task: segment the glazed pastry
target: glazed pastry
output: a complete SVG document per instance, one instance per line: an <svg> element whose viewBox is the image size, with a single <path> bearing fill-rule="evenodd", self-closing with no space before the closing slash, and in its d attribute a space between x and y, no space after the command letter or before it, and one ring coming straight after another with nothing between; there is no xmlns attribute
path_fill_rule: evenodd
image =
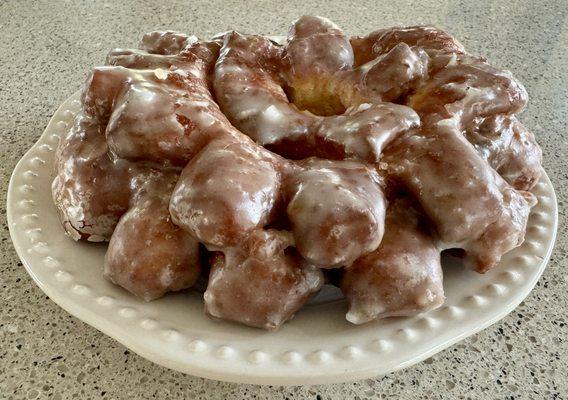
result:
<svg viewBox="0 0 568 400"><path fill-rule="evenodd" d="M391 147L385 158L390 174L402 180L403 184L419 202L446 248L460 248L466 251L466 263L479 272L484 272L493 267L498 263L502 255L522 243L531 206L534 205L534 196L527 192L518 192L506 183L485 161L474 148L453 125L439 123L421 132L407 136Z"/></svg>
<svg viewBox="0 0 568 400"><path fill-rule="evenodd" d="M137 189L132 199L133 205L121 218L111 238L104 262L104 276L112 282L121 286L137 296L149 301L163 296L166 292L182 290L192 286L198 278L200 272L199 243L180 227L172 223L168 209L170 194L177 180L178 172L148 170L134 177L130 184Z"/></svg>
<svg viewBox="0 0 568 400"><path fill-rule="evenodd" d="M215 255L213 260L207 289L204 295L206 313L216 317L239 322L247 325L272 330L276 329L293 316L323 285L323 274L319 269L306 263L295 253L285 251L294 244L291 235L284 232L270 230L264 231L257 230L252 233L243 245Z"/></svg>
<svg viewBox="0 0 568 400"><path fill-rule="evenodd" d="M279 71L285 71L290 78L292 71L284 69L281 59L281 49L267 38L256 36L247 36L232 32L225 36L223 47L215 68L214 85L217 101L231 123L258 143L288 158L298 159L314 156L335 159L340 159L353 157L372 161L376 161L385 145L410 128L418 126L419 118L410 108L395 104L368 104L349 109L343 115L337 116L321 117L298 109L295 105L290 103L283 88L284 82L280 77ZM301 87L310 92L304 77L300 75L295 93L308 101L308 95L300 93Z"/></svg>
<svg viewBox="0 0 568 400"><path fill-rule="evenodd" d="M101 127L97 119L82 112L77 116L73 126L67 136L62 139L56 153L56 175L52 185L52 196L66 233L76 240L83 239L96 242L109 240L120 217L127 210L130 199L129 181L132 165L126 160L113 160L107 156L108 147Z"/></svg>
<svg viewBox="0 0 568 400"><path fill-rule="evenodd" d="M284 161L248 140L237 141L229 139L213 141L189 163L183 171L171 198L170 210L174 223L182 227L204 244L218 248L235 245L241 242L254 230L262 227L268 223L275 207L281 196L281 177Z"/></svg>
<svg viewBox="0 0 568 400"><path fill-rule="evenodd" d="M291 102L301 110L308 110L317 115L334 115L343 112L345 108L338 99L336 94L331 91L325 91L327 81L338 72L352 68L354 61L353 51L348 38L339 27L329 20L321 17L303 16L296 21L289 32L287 42L282 55L284 73Z"/></svg>
<svg viewBox="0 0 568 400"><path fill-rule="evenodd" d="M444 302L440 250L461 248L465 264L481 273L495 267L503 255L523 242L529 213L536 200L529 191L541 177L541 149L517 116L527 104L527 91L510 73L490 66L485 59L470 55L454 37L434 27L385 28L362 37L350 37L326 18L305 16L294 22L284 45L264 37L230 31L207 42L172 30L145 34L138 49L115 49L108 54L106 66L94 68L83 90L80 113L57 149L52 195L65 231L76 240L110 241L104 265L105 277L146 301L190 287L209 270L204 299L208 315L266 329L276 329L289 319L322 287L324 270L341 287L349 303L348 320L357 324L393 315L410 315L436 308Z"/></svg>
<svg viewBox="0 0 568 400"><path fill-rule="evenodd" d="M540 175L541 152L533 137L512 114L522 111L527 101L527 94L522 85L508 72L493 68L482 59L466 54L458 43L449 39L448 35L432 28L420 28L414 27L407 30L393 31L372 34L364 40L360 39L361 47L356 52L361 57L365 54L377 54L375 58L352 70L338 72L328 84L339 96L343 104L355 105L367 102L392 101L408 105L420 115L423 124L431 124L444 119L455 118L459 128L493 168L501 174L508 183L521 190L529 190L537 182ZM422 30L423 36L418 35Z"/></svg>
<svg viewBox="0 0 568 400"><path fill-rule="evenodd" d="M385 235L379 247L372 252L356 260L350 267L346 268L340 282L340 286L349 304L349 309L345 319L355 324L362 324L378 318L412 315L439 307L444 301L440 255L430 231L426 228L427 222L424 216L417 211L412 202L406 199L397 199L387 208Z"/></svg>
<svg viewBox="0 0 568 400"><path fill-rule="evenodd" d="M404 103L407 96L412 91L428 76L429 57L425 50L421 48L410 47L404 43L400 43L387 52L368 62L356 68L338 73L329 80L329 89L338 95L342 104L354 106L365 103L390 102L397 102Z"/></svg>
<svg viewBox="0 0 568 400"><path fill-rule="evenodd" d="M66 232L76 240L85 239L92 241L102 241L109 240L120 216L127 210L131 194L128 183L136 166L125 160L109 157L105 129L109 119L114 98L122 84L122 75L111 71L101 75L96 69L89 77L82 95L82 109L77 116L73 126L69 132L61 141L56 154L55 168L57 173L52 185L52 194Z"/></svg>
<svg viewBox="0 0 568 400"><path fill-rule="evenodd" d="M287 212L299 253L310 263L323 268L338 267L349 265L358 257L377 248L383 235L386 202L381 187L381 181L376 172L356 162L309 159L301 164L304 170L289 178L285 189L288 197Z"/></svg>
<svg viewBox="0 0 568 400"><path fill-rule="evenodd" d="M153 54L166 55L171 55L178 54L189 45L190 45L198 40L195 36L173 31L154 31L144 35L142 39L139 47L142 51Z"/></svg>
<svg viewBox="0 0 568 400"><path fill-rule="evenodd" d="M143 46L140 47L148 50L136 49L115 49L110 51L107 56L106 65L113 66L120 66L133 69L168 69L172 68L177 69L183 69L189 67L194 62L196 58L203 64L208 79L211 72L218 57L221 44L220 40L204 41L196 41L188 40L185 46L180 47L175 43L166 49L162 48L154 49ZM198 72L199 76L203 73Z"/></svg>
<svg viewBox="0 0 568 400"><path fill-rule="evenodd" d="M409 27L396 27L377 30L363 37L352 37L350 40L353 50L357 66L364 64L375 59L379 56L388 52L401 43L403 43L410 47L414 46L429 49L440 50L457 54L465 52L464 48L456 39L446 32L431 26L413 26Z"/></svg>
<svg viewBox="0 0 568 400"><path fill-rule="evenodd" d="M187 70L165 70L161 69L136 71L120 67L107 67L95 70L94 74L119 77L121 85L117 89L117 98L113 99L113 109L106 127L106 135L110 151L117 157L134 161L141 160L184 166L209 140L225 131L220 125L226 125L227 121L210 97L205 76L205 66L199 62L186 65ZM139 110L145 110L141 116Z"/></svg>
<svg viewBox="0 0 568 400"><path fill-rule="evenodd" d="M493 169L517 190L529 190L537 183L541 173L542 152L536 141L534 136L515 116L503 115L498 115L476 121L470 124L465 131L466 138L472 143L482 157L486 159Z"/></svg>

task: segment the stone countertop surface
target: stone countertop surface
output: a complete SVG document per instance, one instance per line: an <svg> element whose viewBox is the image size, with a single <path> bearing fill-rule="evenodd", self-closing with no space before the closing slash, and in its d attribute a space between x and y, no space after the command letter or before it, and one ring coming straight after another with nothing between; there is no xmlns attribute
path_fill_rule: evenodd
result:
<svg viewBox="0 0 568 400"><path fill-rule="evenodd" d="M568 1L555 0L538 4L529 0L461 0L391 1L289 0L284 2L195 0L191 1L27 1L0 0L0 169L2 176L0 183L2 228L0 246L0 399L146 399L150 398L227 399L377 399L389 398L418 399L568 399L568 243L565 205L568 201L568 141L565 129L568 112ZM158 29L172 29L207 37L217 32L232 29L261 34L284 34L293 20L304 13L329 17L351 34L362 34L375 29L396 25L433 24L451 31L472 53L486 56L493 64L511 70L527 87L531 100L521 119L536 135L544 151L544 164L558 194L560 220L557 243L548 267L530 296L506 318L485 330L412 367L385 376L353 383L289 388L224 383L189 376L157 366L131 352L113 340L71 316L47 298L26 273L11 244L5 218L6 192L10 175L18 159L37 140L59 104L81 86L90 67L101 64L111 47L134 47L143 33Z"/></svg>

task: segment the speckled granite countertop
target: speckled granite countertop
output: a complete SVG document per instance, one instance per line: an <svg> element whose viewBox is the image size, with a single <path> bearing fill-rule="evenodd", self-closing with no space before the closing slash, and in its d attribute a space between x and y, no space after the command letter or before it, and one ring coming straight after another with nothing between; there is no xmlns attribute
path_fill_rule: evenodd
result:
<svg viewBox="0 0 568 400"><path fill-rule="evenodd" d="M413 4L409 1L359 2L301 0L280 2L200 1L141 2L127 1L27 1L0 0L0 169L2 176L0 183L2 227L0 246L0 399L90 399L101 398L124 399L169 398L208 399L240 398L247 399L366 399L385 398L432 399L568 399L568 243L565 205L568 200L568 140L566 136L566 117L568 113L568 2L556 0L537 5L530 0L492 1L429 0ZM12 246L5 220L6 189L11 172L17 161L39 136L59 104L80 87L90 67L101 63L110 48L134 46L144 32L167 28L193 33L203 37L232 28L248 32L275 34L285 33L290 22L302 14L317 14L329 17L350 33L364 33L383 26L429 23L449 29L472 53L485 55L494 64L511 70L526 86L532 100L521 118L535 133L545 153L545 166L558 193L560 220L557 245L543 277L526 301L501 322L413 367L375 379L341 385L285 388L224 383L188 376L159 367L127 351L124 347L63 311L37 288L22 266Z"/></svg>

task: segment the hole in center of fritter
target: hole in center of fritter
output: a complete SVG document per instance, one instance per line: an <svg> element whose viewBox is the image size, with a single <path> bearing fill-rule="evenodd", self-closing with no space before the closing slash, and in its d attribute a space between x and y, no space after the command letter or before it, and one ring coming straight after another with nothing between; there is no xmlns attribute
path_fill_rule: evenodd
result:
<svg viewBox="0 0 568 400"><path fill-rule="evenodd" d="M306 111L319 116L325 116L340 115L344 113L346 109L341 102L339 96L327 89L326 82L320 82L316 80L312 82L298 83L293 86L285 86L284 89L290 103L294 104L299 110Z"/></svg>

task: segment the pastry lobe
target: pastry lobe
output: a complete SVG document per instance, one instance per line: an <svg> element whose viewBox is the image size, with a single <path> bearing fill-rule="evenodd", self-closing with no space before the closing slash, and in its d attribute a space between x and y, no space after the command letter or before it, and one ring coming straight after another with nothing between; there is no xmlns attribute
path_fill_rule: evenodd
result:
<svg viewBox="0 0 568 400"><path fill-rule="evenodd" d="M440 253L432 236L426 227L426 220L424 215L420 213L408 199L397 199L387 208L385 234L379 247L374 251L357 259L350 267L346 268L340 283L341 288L349 304L349 309L345 319L355 324L362 324L378 318L413 315L439 307L444 302L443 281L440 259Z"/></svg>
<svg viewBox="0 0 568 400"><path fill-rule="evenodd" d="M252 233L243 246L229 249L222 253L214 253L208 286L204 296L206 312L212 316L243 323L247 325L272 330L276 329L283 323L291 318L323 285L323 276L321 270L306 263L293 251L287 251L294 242L289 233L270 230L259 230Z"/></svg>

